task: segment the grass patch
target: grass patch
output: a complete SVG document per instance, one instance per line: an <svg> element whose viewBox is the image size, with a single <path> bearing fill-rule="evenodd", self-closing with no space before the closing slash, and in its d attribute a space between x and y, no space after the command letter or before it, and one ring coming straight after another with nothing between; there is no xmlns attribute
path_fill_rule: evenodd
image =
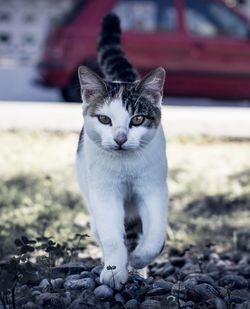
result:
<svg viewBox="0 0 250 309"><path fill-rule="evenodd" d="M30 237L35 237L44 233L48 236L53 236L56 240L61 242L71 237L80 230L74 224L75 217L80 213L84 211L80 194L75 179L74 167L75 147L77 139L76 134L37 133L13 132L2 132L0 135L1 144L6 146L1 150L0 163L1 178L0 183L0 256L13 253L14 247L13 240L17 237L24 234Z"/></svg>
<svg viewBox="0 0 250 309"><path fill-rule="evenodd" d="M61 242L77 233L84 232L86 224L84 215L85 211L75 177L74 163L78 134L74 133L26 132L15 132L8 131L0 133L1 152L0 163L0 257L14 252L14 239L24 234L32 238L45 233L49 236L53 236L55 240ZM169 244L177 247L193 243L203 243L212 239L225 249L233 245L233 236L236 230L249 226L248 220L250 213L250 142L242 140L215 139L204 137L170 137L168 147L170 204L169 217ZM82 229L76 223L78 218L83 218Z"/></svg>
<svg viewBox="0 0 250 309"><path fill-rule="evenodd" d="M248 219L250 212L250 166L249 162L250 148L250 142L246 140L215 139L206 137L194 137L190 138L180 137L177 139L170 139L168 150L168 154L170 171L169 177L170 199L170 211L169 218L170 226L173 231L171 241L178 244L190 242L203 244L207 241L217 242L221 247L226 248L233 246L234 234L238 229L249 228Z"/></svg>

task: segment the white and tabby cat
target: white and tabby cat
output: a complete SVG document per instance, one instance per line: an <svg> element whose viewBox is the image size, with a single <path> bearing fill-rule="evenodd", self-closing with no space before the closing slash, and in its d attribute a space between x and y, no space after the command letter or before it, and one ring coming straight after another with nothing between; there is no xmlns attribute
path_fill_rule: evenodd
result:
<svg viewBox="0 0 250 309"><path fill-rule="evenodd" d="M125 56L120 44L120 25L118 17L112 13L104 18L98 46L99 63L106 79L102 79L84 65L79 68L79 75L83 105L84 127L81 131L77 154L77 174L80 187L91 218L91 228L103 252L104 267L100 278L101 282L119 290L128 279L128 266L138 269L145 267L161 252L165 241L168 195L166 182L167 172L167 164L165 152L165 139L161 123L161 109L162 93L165 77L165 72L163 68L157 68L140 81L136 72ZM108 265L117 266L113 271L107 270Z"/></svg>

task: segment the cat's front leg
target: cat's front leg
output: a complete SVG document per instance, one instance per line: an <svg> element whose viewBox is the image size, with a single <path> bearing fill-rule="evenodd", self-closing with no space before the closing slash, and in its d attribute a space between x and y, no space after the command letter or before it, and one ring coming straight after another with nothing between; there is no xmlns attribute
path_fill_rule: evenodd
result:
<svg viewBox="0 0 250 309"><path fill-rule="evenodd" d="M118 290L121 289L124 284L127 280L128 276L127 263L128 265L127 250L124 241L124 236L125 232L124 227L124 211L122 202L120 197L116 195L114 191L100 190L93 190L90 198L91 206L91 210L95 224L96 231L97 231L103 254L104 267L100 276L100 281L105 284L109 285L109 286ZM111 265L113 269L109 269Z"/></svg>
<svg viewBox="0 0 250 309"><path fill-rule="evenodd" d="M165 242L167 215L167 204L168 206L167 188L164 183L163 185L156 188L152 187L145 190L140 190L140 195L142 198L139 206L139 210L142 221L143 227L143 232L139 242L137 246L130 256L129 261L130 264L133 268L140 269L146 266L154 260L161 252L164 246Z"/></svg>

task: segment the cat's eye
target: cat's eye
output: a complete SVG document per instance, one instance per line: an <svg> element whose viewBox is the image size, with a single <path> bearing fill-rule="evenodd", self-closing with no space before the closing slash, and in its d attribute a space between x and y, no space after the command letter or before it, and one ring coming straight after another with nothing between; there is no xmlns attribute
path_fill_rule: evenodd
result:
<svg viewBox="0 0 250 309"><path fill-rule="evenodd" d="M108 116L102 115L98 115L97 117L100 122L105 125L111 125L112 124L111 120Z"/></svg>
<svg viewBox="0 0 250 309"><path fill-rule="evenodd" d="M134 126L138 126L142 124L144 122L145 118L144 116L138 116L140 115L136 116L135 116L131 119L130 124L130 125Z"/></svg>

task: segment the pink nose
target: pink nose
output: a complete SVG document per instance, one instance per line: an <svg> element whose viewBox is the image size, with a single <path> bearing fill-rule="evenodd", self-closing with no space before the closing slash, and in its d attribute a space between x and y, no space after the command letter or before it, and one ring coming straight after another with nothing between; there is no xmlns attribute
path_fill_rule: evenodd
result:
<svg viewBox="0 0 250 309"><path fill-rule="evenodd" d="M115 142L120 146L121 146L127 141L127 137L126 134L122 133L120 134L118 134L114 139Z"/></svg>

